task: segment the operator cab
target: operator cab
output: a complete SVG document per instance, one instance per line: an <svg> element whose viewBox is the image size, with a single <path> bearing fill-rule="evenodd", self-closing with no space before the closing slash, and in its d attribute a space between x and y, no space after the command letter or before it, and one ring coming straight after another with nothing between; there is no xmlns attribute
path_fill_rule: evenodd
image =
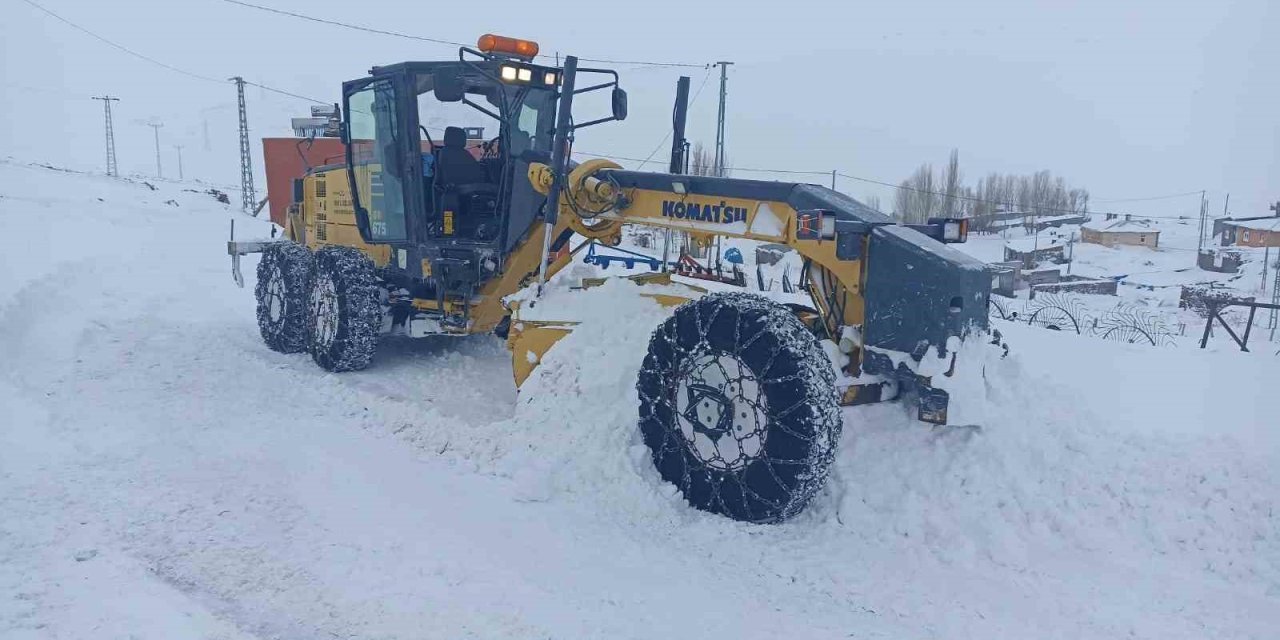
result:
<svg viewBox="0 0 1280 640"><path fill-rule="evenodd" d="M462 47L457 60L438 62L408 62L373 68L368 77L343 84L343 140L357 226L365 244L391 246L391 260L382 270L383 279L399 284L417 298L435 298L442 311L447 300L470 301L481 285L503 271L508 255L527 235L546 202L527 178L531 163L551 163L558 126L564 132L625 117L626 97L613 70L576 68L576 73L607 74L612 80L573 93L613 88L614 116L574 125L566 114L563 124L556 121L565 69L532 63L537 53L537 43L489 35L480 38L479 50Z"/></svg>
<svg viewBox="0 0 1280 640"><path fill-rule="evenodd" d="M536 71L544 83L502 83L502 64L496 60L475 61L406 63L374 68L370 77L344 85L349 160L358 214L366 242L397 245L436 244L488 245L500 251L510 248L532 221L538 206L529 207L536 195L524 179L530 161L548 158L554 131L557 70L525 64L521 68L531 77Z"/></svg>

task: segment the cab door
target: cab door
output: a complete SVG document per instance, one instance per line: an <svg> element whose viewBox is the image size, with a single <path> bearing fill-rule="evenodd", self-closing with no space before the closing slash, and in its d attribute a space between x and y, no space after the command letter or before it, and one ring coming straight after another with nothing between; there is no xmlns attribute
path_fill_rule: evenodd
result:
<svg viewBox="0 0 1280 640"><path fill-rule="evenodd" d="M516 96L514 112L509 118L505 131L508 173L507 178L510 187L506 200L507 216L502 248L505 254L521 241L538 216L546 197L535 191L527 176L531 161L550 163L555 121L556 94L552 91L533 88L524 90Z"/></svg>
<svg viewBox="0 0 1280 640"><path fill-rule="evenodd" d="M344 112L346 119L342 138L346 145L346 161L358 228L364 240L371 244L403 244L411 241L408 213L416 202L410 197L419 182L416 154L411 151L417 140L406 117L407 91L403 74L361 80L344 85Z"/></svg>

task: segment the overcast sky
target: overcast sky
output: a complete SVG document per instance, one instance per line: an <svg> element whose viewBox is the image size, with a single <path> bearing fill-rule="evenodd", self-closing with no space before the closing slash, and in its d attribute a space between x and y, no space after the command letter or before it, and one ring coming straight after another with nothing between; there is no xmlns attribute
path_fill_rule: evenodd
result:
<svg viewBox="0 0 1280 640"><path fill-rule="evenodd" d="M730 59L727 148L732 166L830 171L898 183L920 162L942 163L956 146L969 184L988 171L1027 172L1046 168L1091 191L1095 210L1114 209L1159 215L1195 213L1199 197L1125 203L1104 201L1207 189L1215 215L1230 191L1233 213L1264 215L1267 203L1280 200L1280 3L1270 0L1219 1L1047 0L896 2L706 2L651 0L639 3L254 0L258 4L329 19L469 43L486 31L538 40L543 50L587 57L704 63ZM103 161L102 108L89 95L115 94L118 155L123 172L155 173L151 119L162 121L161 140L167 174L177 174L174 145L183 144L186 175L229 184L238 181L234 87L187 77L122 53L18 0L3 0L0 155L99 170ZM371 65L454 57L453 47L340 29L212 0L134 1L34 0L70 21L166 64L216 79L236 75L303 95L336 102L341 81L363 76ZM647 157L668 130L676 77L684 72L702 89L690 115L690 136L710 144L714 138L718 76L703 69L617 66L631 95L631 119L580 132L577 149L625 157ZM289 116L306 115L310 103L251 89L248 107L254 136L289 135ZM893 190L841 178L837 188L860 198L874 193L890 204ZM737 177L782 177L739 171Z"/></svg>

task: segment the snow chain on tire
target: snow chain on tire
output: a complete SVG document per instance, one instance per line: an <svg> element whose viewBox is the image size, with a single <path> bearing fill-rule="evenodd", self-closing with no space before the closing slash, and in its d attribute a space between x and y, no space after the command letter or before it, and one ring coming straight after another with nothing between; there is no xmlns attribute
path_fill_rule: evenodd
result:
<svg viewBox="0 0 1280 640"><path fill-rule="evenodd" d="M270 246L264 251L257 268L257 281L255 289L257 304L257 321L263 340L272 350L283 353L296 353L306 350L308 342L308 302L311 289L313 266L312 252L304 246L290 242L281 242Z"/></svg>
<svg viewBox="0 0 1280 640"><path fill-rule="evenodd" d="M812 333L787 309L759 296L740 293L714 293L684 305L653 332L639 378L640 429L661 477L679 487L687 501L696 508L751 522L780 522L799 513L824 484L842 427L832 366Z"/></svg>
<svg viewBox="0 0 1280 640"><path fill-rule="evenodd" d="M310 349L314 361L324 369L335 372L361 370L368 366L375 352L382 315L374 266L371 260L358 250L348 247L330 246L321 249L315 253L316 270L310 297L308 322Z"/></svg>

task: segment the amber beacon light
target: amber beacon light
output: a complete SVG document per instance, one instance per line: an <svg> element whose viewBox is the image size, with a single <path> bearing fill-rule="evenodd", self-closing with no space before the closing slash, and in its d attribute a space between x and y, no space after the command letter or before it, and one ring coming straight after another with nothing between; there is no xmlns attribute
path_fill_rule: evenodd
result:
<svg viewBox="0 0 1280 640"><path fill-rule="evenodd" d="M533 59L539 51L539 45L535 42L491 34L485 34L479 38L477 45L480 51L487 53L493 53L513 55L525 59Z"/></svg>

